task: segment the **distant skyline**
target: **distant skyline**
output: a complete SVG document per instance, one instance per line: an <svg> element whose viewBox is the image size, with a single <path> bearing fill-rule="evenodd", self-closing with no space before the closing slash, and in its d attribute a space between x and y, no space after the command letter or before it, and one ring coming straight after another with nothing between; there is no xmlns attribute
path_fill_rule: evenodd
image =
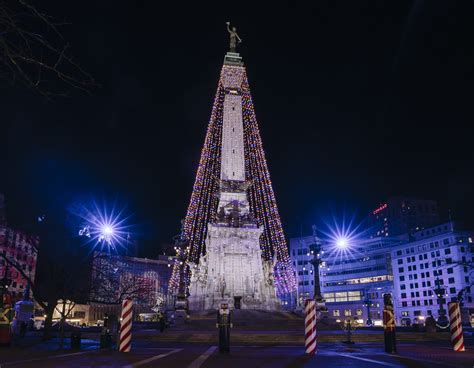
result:
<svg viewBox="0 0 474 368"><path fill-rule="evenodd" d="M218 5L190 4L183 13L182 3L116 2L66 3L55 0L45 0L38 5L48 14L72 23L63 29L77 60L102 85L89 94L73 93L72 97L46 102L30 91L0 83L0 97L3 102L0 189L6 195L9 220L21 228L42 212L57 216L68 206L84 198L125 204L137 231L142 256L155 257L162 243L171 243L186 213L228 39L225 22L230 20L243 40L238 49L245 63L278 206L287 238L311 233L311 225L331 216L356 213L360 220L390 196L403 195L438 200L444 220L450 208L454 219L474 225L474 184L472 138L469 132L474 116L471 106L474 77L473 3L436 1L325 1L309 4L238 5L224 1Z"/></svg>

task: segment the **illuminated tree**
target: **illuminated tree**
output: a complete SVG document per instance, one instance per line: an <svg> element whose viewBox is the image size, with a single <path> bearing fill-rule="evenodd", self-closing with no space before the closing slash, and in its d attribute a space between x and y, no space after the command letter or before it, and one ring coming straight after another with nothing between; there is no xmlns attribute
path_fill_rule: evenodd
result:
<svg viewBox="0 0 474 368"><path fill-rule="evenodd" d="M224 78L235 78L241 82L239 92L242 96L242 111L243 121L246 180L251 183L248 190L251 212L258 225L263 227L264 231L260 241L263 259L269 260L276 255L277 259L275 270L277 290L280 295L294 291L296 287L296 282L285 239L267 164L248 83L245 68L239 65L230 65L224 64L222 70L207 132L187 213L184 224L183 237L187 242L187 247L177 252L185 252L188 262L197 263L201 254L205 253L205 241L208 223L213 221L217 213L219 183L221 164L221 156L224 98L228 87L223 84ZM170 290L176 290L179 279L179 263L175 264L170 284ZM189 283L189 273L186 267L186 278Z"/></svg>

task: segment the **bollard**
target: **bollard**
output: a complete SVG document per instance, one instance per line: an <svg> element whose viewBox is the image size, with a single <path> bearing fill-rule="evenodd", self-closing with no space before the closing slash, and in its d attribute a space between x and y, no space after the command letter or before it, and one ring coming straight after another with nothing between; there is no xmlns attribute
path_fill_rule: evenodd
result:
<svg viewBox="0 0 474 368"><path fill-rule="evenodd" d="M457 352L461 352L465 351L461 316L459 303L455 302L448 303L448 308L450 327L451 337L451 341L453 348L453 350Z"/></svg>
<svg viewBox="0 0 474 368"><path fill-rule="evenodd" d="M384 335L385 351L388 353L396 353L396 343L395 326L394 311L392 299L392 294L383 294L384 302L383 319Z"/></svg>
<svg viewBox="0 0 474 368"><path fill-rule="evenodd" d="M219 308L217 312L217 323L216 325L219 329L219 351L228 353L230 350L230 328L232 327L231 318L232 314L227 303L223 302L225 303L220 303Z"/></svg>
<svg viewBox="0 0 474 368"><path fill-rule="evenodd" d="M315 300L308 299L306 300L305 311L305 353L312 355L316 353L317 348L316 313L316 304Z"/></svg>
<svg viewBox="0 0 474 368"><path fill-rule="evenodd" d="M133 310L132 312L133 302L131 299L126 299L122 302L121 325L120 329L119 346L119 352L130 352L131 348L131 340L132 318Z"/></svg>

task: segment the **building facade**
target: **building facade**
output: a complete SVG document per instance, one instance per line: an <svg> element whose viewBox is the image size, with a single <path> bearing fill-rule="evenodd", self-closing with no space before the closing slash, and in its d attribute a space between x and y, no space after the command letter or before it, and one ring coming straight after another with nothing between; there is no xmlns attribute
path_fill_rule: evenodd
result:
<svg viewBox="0 0 474 368"><path fill-rule="evenodd" d="M298 285L296 293L296 304L301 307L304 306L304 300L310 298L314 298L314 270L311 262L313 255L309 248L311 244L314 244L315 240L315 236L303 236L305 237L291 238L289 242L289 247L290 255L294 269L295 275L297 279Z"/></svg>
<svg viewBox="0 0 474 368"><path fill-rule="evenodd" d="M422 323L429 315L437 319L439 315L440 303L447 309L447 302L455 301L462 295L465 308L469 309L470 314L474 315L473 295L471 288L473 280L471 274L474 269L474 232L458 230L455 223L449 222L413 233L413 240L391 250L393 275L394 279L394 304L397 323L403 325ZM439 288L442 299L437 295Z"/></svg>
<svg viewBox="0 0 474 368"><path fill-rule="evenodd" d="M322 296L328 309L328 317L338 320L342 320L349 317L357 319L361 323L370 323L378 325L382 324L383 298L383 293L393 293L393 278L392 274L391 249L399 245L408 238L404 237L387 238L386 236L372 239L354 240L349 244L346 252L337 251L336 245L330 242L323 242L321 258L322 262L320 269L320 283ZM314 257L309 246L315 242L315 236L309 236L290 239L290 253L298 280L298 302L301 307L306 298L312 298L314 294L314 270L310 260Z"/></svg>
<svg viewBox="0 0 474 368"><path fill-rule="evenodd" d="M403 234L411 234L414 232L425 228L434 226L440 223L440 218L438 210L437 202L433 200L428 200L405 197L391 197L386 202L382 203L369 214L367 218L368 234L371 237L391 237Z"/></svg>
<svg viewBox="0 0 474 368"><path fill-rule="evenodd" d="M171 273L171 267L167 256L161 256L157 259L141 258L95 253L91 270L90 308L88 312L89 322L99 321L103 319L105 313L112 315L119 315L122 299L131 298L134 302L134 311L136 315L142 314L153 313L159 308L164 309L167 301L169 280Z"/></svg>
<svg viewBox="0 0 474 368"><path fill-rule="evenodd" d="M34 282L35 278L39 243L39 237L30 235L14 229L8 226L5 214L5 205L4 196L0 193L0 279L5 277L10 280L10 284L7 290L15 302L23 298L28 281L23 275L23 273Z"/></svg>
<svg viewBox="0 0 474 368"><path fill-rule="evenodd" d="M323 257L324 263L320 271L322 295L328 309L328 316L335 319L355 318L361 323L372 325L381 325L383 314L383 293L393 293L393 281L391 255L390 250L402 242L400 238L385 238L354 240L354 244L348 244L348 249L346 253L335 251L329 251L328 257Z"/></svg>

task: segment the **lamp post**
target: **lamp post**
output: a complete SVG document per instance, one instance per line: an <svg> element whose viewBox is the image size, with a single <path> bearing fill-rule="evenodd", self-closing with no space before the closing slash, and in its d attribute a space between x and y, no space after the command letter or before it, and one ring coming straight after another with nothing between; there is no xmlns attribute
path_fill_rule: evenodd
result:
<svg viewBox="0 0 474 368"><path fill-rule="evenodd" d="M436 281L436 288L434 291L437 297L439 306L438 313L438 322L437 320L438 325L439 325L443 327L447 326L449 322L446 315L446 311L443 307L444 301L444 297L446 290L446 289L442 287L440 281L439 276L437 276Z"/></svg>
<svg viewBox="0 0 474 368"><path fill-rule="evenodd" d="M371 326L373 323L372 319L371 318L371 307L373 304L372 300L371 299L370 301L368 289L365 292L366 296L365 294L366 297L364 301L364 305L367 309L367 317L366 324L367 326Z"/></svg>
<svg viewBox="0 0 474 368"><path fill-rule="evenodd" d="M313 232L313 237L314 241L309 246L310 251L313 256L310 262L313 266L314 284L314 298L316 302L316 309L323 312L327 312L327 307L323 305L324 301L321 294L320 279L319 268L322 263L321 257L323 250L322 244L320 240L317 236L317 230L315 225L312 226Z"/></svg>

